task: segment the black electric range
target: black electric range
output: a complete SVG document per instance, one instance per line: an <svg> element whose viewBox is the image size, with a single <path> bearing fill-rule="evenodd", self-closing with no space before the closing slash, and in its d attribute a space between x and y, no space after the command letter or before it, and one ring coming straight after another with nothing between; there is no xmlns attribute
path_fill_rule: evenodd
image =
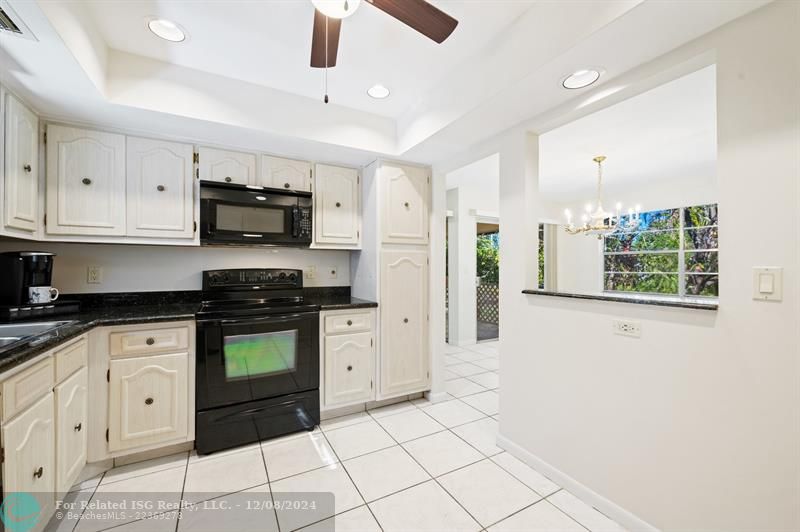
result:
<svg viewBox="0 0 800 532"><path fill-rule="evenodd" d="M203 271L203 303L197 315L196 420L196 447L198 453L204 454L303 430L312 430L319 422L319 306L303 301L302 270L276 269L238 269Z"/></svg>

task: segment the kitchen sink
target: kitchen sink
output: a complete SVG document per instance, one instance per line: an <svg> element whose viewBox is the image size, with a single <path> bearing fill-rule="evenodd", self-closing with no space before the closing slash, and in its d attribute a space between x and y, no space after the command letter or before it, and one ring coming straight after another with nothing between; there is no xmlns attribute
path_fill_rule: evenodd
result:
<svg viewBox="0 0 800 532"><path fill-rule="evenodd" d="M27 339L56 329L73 321L63 320L61 321L33 322L34 323L17 323L0 325L0 348L8 346Z"/></svg>

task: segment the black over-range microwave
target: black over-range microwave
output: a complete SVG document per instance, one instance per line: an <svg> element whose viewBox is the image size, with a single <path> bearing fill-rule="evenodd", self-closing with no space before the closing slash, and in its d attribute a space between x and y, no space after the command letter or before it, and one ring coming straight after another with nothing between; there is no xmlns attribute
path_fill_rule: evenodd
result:
<svg viewBox="0 0 800 532"><path fill-rule="evenodd" d="M248 185L241 185L204 181L200 181L200 236L202 244L253 245L309 246L312 240L312 196L311 192L277 189Z"/></svg>

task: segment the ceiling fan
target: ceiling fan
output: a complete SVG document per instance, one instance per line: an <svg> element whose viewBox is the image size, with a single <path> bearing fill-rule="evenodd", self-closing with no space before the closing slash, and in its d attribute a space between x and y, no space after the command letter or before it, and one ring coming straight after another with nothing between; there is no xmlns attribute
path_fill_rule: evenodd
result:
<svg viewBox="0 0 800 532"><path fill-rule="evenodd" d="M315 7L310 66L314 68L328 68L336 66L339 39L342 19L352 15L360 5L361 0L311 0ZM381 10L438 43L441 43L449 37L458 25L458 21L424 0L363 0ZM325 100L327 104L327 94Z"/></svg>

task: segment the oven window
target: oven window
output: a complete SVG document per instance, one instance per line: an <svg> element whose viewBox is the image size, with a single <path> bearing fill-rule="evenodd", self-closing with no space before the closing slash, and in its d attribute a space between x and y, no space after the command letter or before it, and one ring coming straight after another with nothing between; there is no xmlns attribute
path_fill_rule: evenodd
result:
<svg viewBox="0 0 800 532"><path fill-rule="evenodd" d="M226 379L231 380L246 379L290 372L295 370L296 365L298 330L290 330L267 333L227 336L224 339L224 352Z"/></svg>
<svg viewBox="0 0 800 532"><path fill-rule="evenodd" d="M257 207L230 205L219 202L216 206L216 225L218 230L240 232L267 233L275 233L280 234L284 233L284 210L265 207Z"/></svg>

